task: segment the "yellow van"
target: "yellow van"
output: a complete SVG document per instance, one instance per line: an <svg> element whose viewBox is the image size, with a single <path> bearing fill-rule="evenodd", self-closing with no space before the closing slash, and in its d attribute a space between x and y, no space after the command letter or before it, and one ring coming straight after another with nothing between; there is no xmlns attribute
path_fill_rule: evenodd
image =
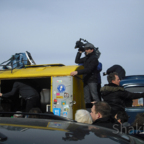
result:
<svg viewBox="0 0 144 144"><path fill-rule="evenodd" d="M9 70L11 69L4 70L0 70L0 92L2 93L6 93L10 91L11 91L13 84L15 81L24 79L29 80L33 80L39 85L41 89L40 96L41 108L42 112L52 111L53 113L57 115L62 116L69 118L74 119L74 115L77 109L84 109L85 107L84 99L83 86L82 75L73 77L69 75L71 72L76 70L83 69L83 66L74 65L72 66L66 66L62 64L45 64L43 65L28 65L24 67L26 68L17 69ZM19 111L24 109L24 101L19 94L10 98L4 98L1 100L1 104L5 111Z"/></svg>

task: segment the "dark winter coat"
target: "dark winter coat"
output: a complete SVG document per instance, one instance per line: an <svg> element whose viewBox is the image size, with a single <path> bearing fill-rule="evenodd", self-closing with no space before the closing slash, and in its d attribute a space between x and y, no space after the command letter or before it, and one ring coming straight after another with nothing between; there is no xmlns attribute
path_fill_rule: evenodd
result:
<svg viewBox="0 0 144 144"><path fill-rule="evenodd" d="M117 122L117 120L110 116L102 118L100 118L93 122L93 125L101 126L104 127L117 130L120 130L120 123Z"/></svg>
<svg viewBox="0 0 144 144"><path fill-rule="evenodd" d="M78 71L78 75L84 74L83 75L84 84L85 83L90 83L94 82L97 83L97 75L98 73L97 68L98 64L98 60L95 54L95 52L93 52L89 54L82 58L79 57L81 57L81 53L78 52L76 56L75 63L80 64L78 63L83 63L84 69L80 70L76 70Z"/></svg>
<svg viewBox="0 0 144 144"><path fill-rule="evenodd" d="M124 69L124 68L119 65L113 65L113 66L108 69L107 69L106 73L109 74L115 72L117 72L120 79L120 80L124 78L125 77L125 73L126 73Z"/></svg>
<svg viewBox="0 0 144 144"><path fill-rule="evenodd" d="M1 96L6 98L9 97L13 96L17 93L15 92L19 92L19 94L23 97L21 98L28 99L35 97L39 97L39 94L37 90L31 86L27 84L20 82L15 82L13 86L12 91L4 94Z"/></svg>
<svg viewBox="0 0 144 144"><path fill-rule="evenodd" d="M108 84L101 88L101 95L105 102L107 102L111 107L111 111L112 115L115 115L118 111L122 111L126 109L125 108L128 101L129 103L129 99L131 101L132 99L136 99L144 97L144 93L132 93L127 91L122 87L116 85L112 83L111 83L109 84Z"/></svg>

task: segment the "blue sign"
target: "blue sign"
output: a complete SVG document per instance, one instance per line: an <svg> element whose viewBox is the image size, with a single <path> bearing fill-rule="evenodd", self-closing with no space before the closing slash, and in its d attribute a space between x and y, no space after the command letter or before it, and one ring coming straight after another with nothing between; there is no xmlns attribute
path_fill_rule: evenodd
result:
<svg viewBox="0 0 144 144"><path fill-rule="evenodd" d="M61 93L63 93L66 89L66 88L63 84L59 84L61 85L58 85L57 90Z"/></svg>
<svg viewBox="0 0 144 144"><path fill-rule="evenodd" d="M56 115L60 116L61 110L60 108L53 108L53 112L55 116Z"/></svg>

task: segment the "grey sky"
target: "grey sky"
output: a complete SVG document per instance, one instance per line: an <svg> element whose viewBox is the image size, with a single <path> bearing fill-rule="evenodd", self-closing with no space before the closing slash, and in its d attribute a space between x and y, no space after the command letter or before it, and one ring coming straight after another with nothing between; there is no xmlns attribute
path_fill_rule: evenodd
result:
<svg viewBox="0 0 144 144"><path fill-rule="evenodd" d="M1 52L0 59L0 63L10 58L14 53L29 51L32 55L37 64L62 63L66 65L74 65L74 59L78 49L74 49L75 43L80 38L84 38L99 48L101 55L99 60L103 65L103 72L112 65L119 64L125 68L127 76L128 75L144 74L144 68L143 64L144 58L144 17L144 0L72 0L74 1L66 0L0 0L0 48ZM106 83L106 77L102 77L102 84Z"/></svg>

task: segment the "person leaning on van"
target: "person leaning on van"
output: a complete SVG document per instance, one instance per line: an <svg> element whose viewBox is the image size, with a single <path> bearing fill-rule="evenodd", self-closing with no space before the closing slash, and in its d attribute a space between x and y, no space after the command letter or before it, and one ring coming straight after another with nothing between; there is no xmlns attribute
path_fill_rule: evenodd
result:
<svg viewBox="0 0 144 144"><path fill-rule="evenodd" d="M24 82L20 82L16 81L17 82L14 82L12 90L9 92L4 94L0 93L0 96L6 98L13 96L17 93L15 92L19 92L19 93L22 97L22 98L26 100L26 112L29 112L29 110L35 107L39 107L40 105L40 100L38 91L32 86L28 83Z"/></svg>
<svg viewBox="0 0 144 144"><path fill-rule="evenodd" d="M84 46L86 56L82 58L80 58L82 53L82 51L79 51L77 54L75 61L75 63L83 63L84 69L71 72L70 75L72 76L79 75L83 74L84 88L84 96L86 105L87 107L87 104L91 103L91 95L93 99L93 100L98 102L99 100L100 102L97 90L97 72L98 74L97 68L98 64L98 60L95 54L94 47L92 44L88 43Z"/></svg>

